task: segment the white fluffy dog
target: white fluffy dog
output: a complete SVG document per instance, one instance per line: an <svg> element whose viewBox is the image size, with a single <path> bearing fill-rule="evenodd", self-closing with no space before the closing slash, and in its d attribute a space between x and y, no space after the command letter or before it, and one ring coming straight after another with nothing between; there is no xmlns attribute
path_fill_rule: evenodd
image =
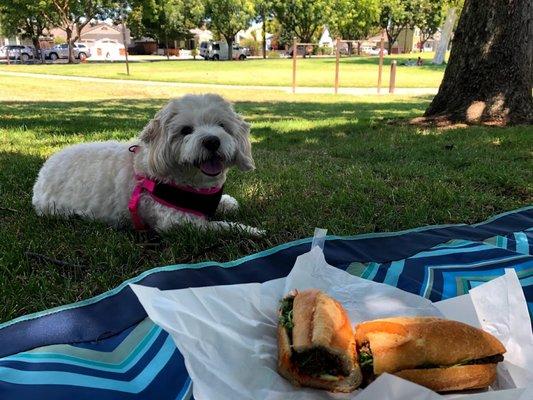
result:
<svg viewBox="0 0 533 400"><path fill-rule="evenodd" d="M104 221L114 226L132 225L138 228L149 226L160 232L184 223L191 223L201 228L214 230L237 228L256 236L264 233L256 228L232 222L208 220L215 210L222 212L235 210L239 205L233 197L221 194L229 167L234 165L244 171L255 169L249 138L249 125L235 112L230 104L218 95L208 94L204 95L189 95L171 101L145 126L137 143L102 142L82 144L69 147L55 154L47 160L40 171L33 189L33 204L38 214L52 214L66 216L74 214Z"/></svg>

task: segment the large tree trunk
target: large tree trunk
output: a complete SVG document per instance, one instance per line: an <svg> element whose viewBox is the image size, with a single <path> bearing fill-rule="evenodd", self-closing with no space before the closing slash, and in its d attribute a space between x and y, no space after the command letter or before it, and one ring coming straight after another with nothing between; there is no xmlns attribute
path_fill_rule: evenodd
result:
<svg viewBox="0 0 533 400"><path fill-rule="evenodd" d="M75 57L74 59L73 49L74 41L72 37L72 33L73 33L72 29L69 27L65 28L66 34L66 38L68 46L68 64L75 63Z"/></svg>
<svg viewBox="0 0 533 400"><path fill-rule="evenodd" d="M446 18L445 22L441 31L441 37L437 45L437 49L432 62L433 64L440 65L444 62L445 56L451 36L453 29L454 24L457 16L455 6L448 9Z"/></svg>
<svg viewBox="0 0 533 400"><path fill-rule="evenodd" d="M228 60L231 61L233 60L233 46L234 36L236 35L229 35L231 36L226 36L226 40L228 47Z"/></svg>
<svg viewBox="0 0 533 400"><path fill-rule="evenodd" d="M39 37L33 36L32 37L32 43L35 49L34 59L40 57L41 53Z"/></svg>
<svg viewBox="0 0 533 400"><path fill-rule="evenodd" d="M472 123L533 123L532 68L528 51L529 42L533 37L528 38L533 9L532 0L466 0L453 41L450 59L438 93L425 113L425 117L444 117L452 121Z"/></svg>

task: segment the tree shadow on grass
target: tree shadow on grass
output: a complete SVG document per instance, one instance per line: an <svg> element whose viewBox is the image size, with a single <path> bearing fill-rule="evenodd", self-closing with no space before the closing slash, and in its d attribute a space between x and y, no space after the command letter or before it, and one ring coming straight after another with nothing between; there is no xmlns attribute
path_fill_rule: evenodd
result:
<svg viewBox="0 0 533 400"><path fill-rule="evenodd" d="M48 135L88 135L105 132L118 131L118 136L108 137L115 139L128 139L132 132L138 132L168 100L163 98L141 100L131 99L88 101L16 102L12 101L4 102L0 122L0 128L9 130L16 129L26 131L34 129L39 138ZM428 100L428 96L406 100L396 100L358 103L354 102L336 102L332 103L280 101L272 102L236 102L236 108L248 121L261 124L281 120L294 119L312 121L323 121L330 118L350 118L369 121L376 118L393 118L399 115L417 115ZM121 136L120 132L128 133Z"/></svg>

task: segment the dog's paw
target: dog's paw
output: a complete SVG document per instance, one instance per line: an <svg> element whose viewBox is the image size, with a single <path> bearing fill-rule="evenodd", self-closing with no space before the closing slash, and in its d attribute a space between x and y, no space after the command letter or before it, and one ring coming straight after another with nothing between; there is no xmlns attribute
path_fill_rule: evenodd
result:
<svg viewBox="0 0 533 400"><path fill-rule="evenodd" d="M250 236L260 238L258 237L262 237L266 235L266 230L261 229L253 227L247 227L246 231Z"/></svg>
<svg viewBox="0 0 533 400"><path fill-rule="evenodd" d="M221 198L218 206L217 211L221 213L226 213L233 212L237 210L239 206L238 201L234 198L228 195L224 194Z"/></svg>

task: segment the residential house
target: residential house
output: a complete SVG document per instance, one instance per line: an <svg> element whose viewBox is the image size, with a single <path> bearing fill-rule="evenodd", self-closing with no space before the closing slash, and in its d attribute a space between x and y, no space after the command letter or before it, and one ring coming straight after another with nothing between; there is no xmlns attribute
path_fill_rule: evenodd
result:
<svg viewBox="0 0 533 400"><path fill-rule="evenodd" d="M255 23L251 25L248 29L239 31L235 37L235 42L238 44L243 45L244 41L251 40L258 42L260 48L262 47L263 35L263 22L258 22L260 23ZM265 36L266 46L267 49L270 49L272 45L273 34L266 32Z"/></svg>

